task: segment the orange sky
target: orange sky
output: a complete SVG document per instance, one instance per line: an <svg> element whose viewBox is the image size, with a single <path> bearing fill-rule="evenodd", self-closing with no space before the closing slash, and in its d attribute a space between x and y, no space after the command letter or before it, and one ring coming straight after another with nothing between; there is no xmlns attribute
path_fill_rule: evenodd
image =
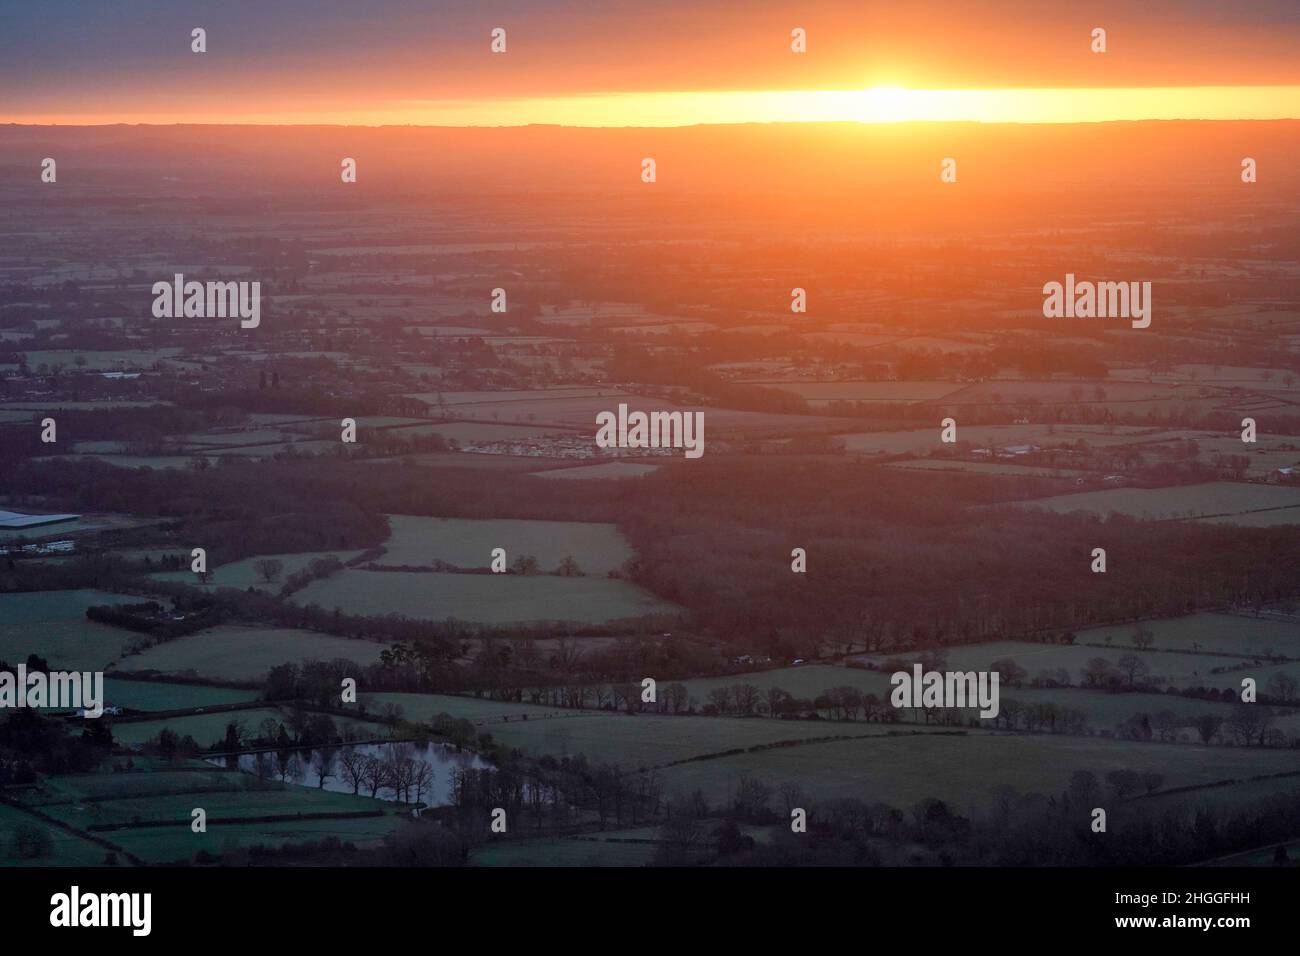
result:
<svg viewBox="0 0 1300 956"><path fill-rule="evenodd" d="M1300 116L1300 4L1294 0L1113 2L921 0L807 0L803 2L708 0L604 0L372 0L363 6L339 0L232 1L218 5L187 0L127 0L113 4L55 0L0 13L0 122L217 122L494 125L545 122L585 125L663 125L750 120L949 118L1039 122L1129 118L1279 118ZM507 53L491 54L488 35L495 25L507 29ZM190 30L200 24L208 31L208 52L190 52ZM807 31L807 53L790 52L790 30L797 26ZM1091 52L1091 30L1107 30L1107 53Z"/></svg>

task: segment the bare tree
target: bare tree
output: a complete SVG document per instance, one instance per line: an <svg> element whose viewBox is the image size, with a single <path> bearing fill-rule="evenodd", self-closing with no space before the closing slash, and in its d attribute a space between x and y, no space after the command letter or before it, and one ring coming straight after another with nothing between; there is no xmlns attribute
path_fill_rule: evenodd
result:
<svg viewBox="0 0 1300 956"><path fill-rule="evenodd" d="M265 583L270 583L278 578L282 572L284 567L283 562L277 559L271 558L264 558L257 560L254 564L254 568L257 573Z"/></svg>
<svg viewBox="0 0 1300 956"><path fill-rule="evenodd" d="M390 777L389 768L385 762L374 756L367 756L363 759L362 781L369 791L371 798L376 798L379 790L390 785Z"/></svg>
<svg viewBox="0 0 1300 956"><path fill-rule="evenodd" d="M312 768L318 780L318 788L323 789L325 780L334 776L336 765L338 761L338 753L333 747L323 746L314 752L312 759Z"/></svg>
<svg viewBox="0 0 1300 956"><path fill-rule="evenodd" d="M341 751L338 762L341 776L351 787L354 795L358 794L365 779L366 755L355 748L349 747Z"/></svg>

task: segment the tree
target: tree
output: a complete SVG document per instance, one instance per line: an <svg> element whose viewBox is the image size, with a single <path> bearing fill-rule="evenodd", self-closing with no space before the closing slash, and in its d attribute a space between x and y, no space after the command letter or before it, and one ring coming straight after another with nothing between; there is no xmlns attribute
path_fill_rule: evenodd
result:
<svg viewBox="0 0 1300 956"><path fill-rule="evenodd" d="M323 789L325 780L334 776L338 756L338 752L335 748L328 746L323 746L314 752L312 759L312 769L318 780L318 788Z"/></svg>
<svg viewBox="0 0 1300 956"><path fill-rule="evenodd" d="M1073 803L1077 805L1087 807L1094 804L1096 799L1100 792L1100 787L1095 775L1089 771L1079 770L1072 774L1069 783L1069 795Z"/></svg>
<svg viewBox="0 0 1300 956"><path fill-rule="evenodd" d="M1268 696L1290 704L1297 698L1297 691L1300 686L1295 677L1288 673L1278 672L1269 679L1265 687L1265 691Z"/></svg>
<svg viewBox="0 0 1300 956"><path fill-rule="evenodd" d="M1001 684L1009 686L1020 687L1028 673L1011 658L1001 658L992 662L990 670L998 673Z"/></svg>
<svg viewBox="0 0 1300 956"><path fill-rule="evenodd" d="M1142 781L1138 772L1130 769L1119 769L1107 773L1106 780L1118 800L1123 800L1128 794L1136 792L1142 785Z"/></svg>
<svg viewBox="0 0 1300 956"><path fill-rule="evenodd" d="M415 772L410 781L411 785L415 792L416 803L421 803L425 792L431 792L435 781L435 774L432 767L424 761L418 761ZM534 785L534 790L541 792L540 786Z"/></svg>
<svg viewBox="0 0 1300 956"><path fill-rule="evenodd" d="M1209 744L1219 732L1223 724L1223 718L1215 714L1202 714L1192 722L1203 743Z"/></svg>
<svg viewBox="0 0 1300 956"><path fill-rule="evenodd" d="M1143 626L1139 625L1131 637L1131 641L1136 648L1141 649L1149 648L1154 643L1154 633Z"/></svg>
<svg viewBox="0 0 1300 956"><path fill-rule="evenodd" d="M338 758L338 764L340 773L345 782L352 787L352 793L356 796L365 780L366 755L355 748L347 747L342 750Z"/></svg>
<svg viewBox="0 0 1300 956"><path fill-rule="evenodd" d="M527 555L520 555L510 566L511 573L528 576L535 575L539 572L539 564L535 556Z"/></svg>
<svg viewBox="0 0 1300 956"><path fill-rule="evenodd" d="M257 560L254 564L254 568L257 573L265 583L270 583L279 578L284 566L282 560L271 558L264 558Z"/></svg>
<svg viewBox="0 0 1300 956"><path fill-rule="evenodd" d="M1263 745L1265 735L1272 722L1272 713L1266 706L1250 703L1242 703L1233 707L1227 722L1228 730L1241 745L1248 746L1254 744Z"/></svg>
<svg viewBox="0 0 1300 956"><path fill-rule="evenodd" d="M1107 688L1115 686L1120 681L1120 672L1109 660L1098 657L1090 659L1081 672L1084 686L1095 688Z"/></svg>
<svg viewBox="0 0 1300 956"><path fill-rule="evenodd" d="M1167 710L1157 713L1152 719L1152 726L1162 741L1170 742L1176 739L1183 722L1179 717L1172 712Z"/></svg>
<svg viewBox="0 0 1300 956"><path fill-rule="evenodd" d="M571 556L566 556L561 562L556 571L556 575L567 577L581 576L584 575L575 559Z"/></svg>
<svg viewBox="0 0 1300 956"><path fill-rule="evenodd" d="M1120 657L1118 661L1118 668L1127 678L1129 686L1136 686L1139 679L1146 680L1149 670L1145 660L1136 654L1127 654Z"/></svg>
<svg viewBox="0 0 1300 956"><path fill-rule="evenodd" d="M363 758L362 781L369 790L372 798L376 797L379 790L390 785L389 769L381 759L368 755Z"/></svg>
<svg viewBox="0 0 1300 956"><path fill-rule="evenodd" d="M49 832L47 828L27 823L20 823L13 830L13 855L21 859L27 860L41 858L50 854L53 842Z"/></svg>

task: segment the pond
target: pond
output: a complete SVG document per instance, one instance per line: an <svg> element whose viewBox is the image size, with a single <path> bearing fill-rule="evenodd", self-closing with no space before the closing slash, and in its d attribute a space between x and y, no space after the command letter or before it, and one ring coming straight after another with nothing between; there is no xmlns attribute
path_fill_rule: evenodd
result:
<svg viewBox="0 0 1300 956"><path fill-rule="evenodd" d="M326 770L323 789L332 792L362 795L395 802L422 802L431 807L450 805L454 775L457 770L491 768L492 764L473 752L459 751L447 744L416 742L393 742L342 745L328 750L290 751L281 773L281 756L275 752L249 753L233 756L208 758L208 763L271 779L314 788L321 788L320 770Z"/></svg>

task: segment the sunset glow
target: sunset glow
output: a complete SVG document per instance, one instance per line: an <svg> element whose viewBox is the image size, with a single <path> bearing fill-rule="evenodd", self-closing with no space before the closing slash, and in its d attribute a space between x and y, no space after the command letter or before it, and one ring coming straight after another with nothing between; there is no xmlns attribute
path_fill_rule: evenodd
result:
<svg viewBox="0 0 1300 956"><path fill-rule="evenodd" d="M909 89L895 85L855 90L763 91L651 91L526 98L407 100L377 104L372 108L350 105L336 108L267 110L266 104L214 115L206 109L0 117L4 121L83 124L224 122L246 124L436 125L441 126L515 126L538 124L590 127L670 127L709 124L836 121L870 123L921 121L956 121L1027 124L1189 119L1220 120L1300 118L1300 86L1035 89Z"/></svg>

